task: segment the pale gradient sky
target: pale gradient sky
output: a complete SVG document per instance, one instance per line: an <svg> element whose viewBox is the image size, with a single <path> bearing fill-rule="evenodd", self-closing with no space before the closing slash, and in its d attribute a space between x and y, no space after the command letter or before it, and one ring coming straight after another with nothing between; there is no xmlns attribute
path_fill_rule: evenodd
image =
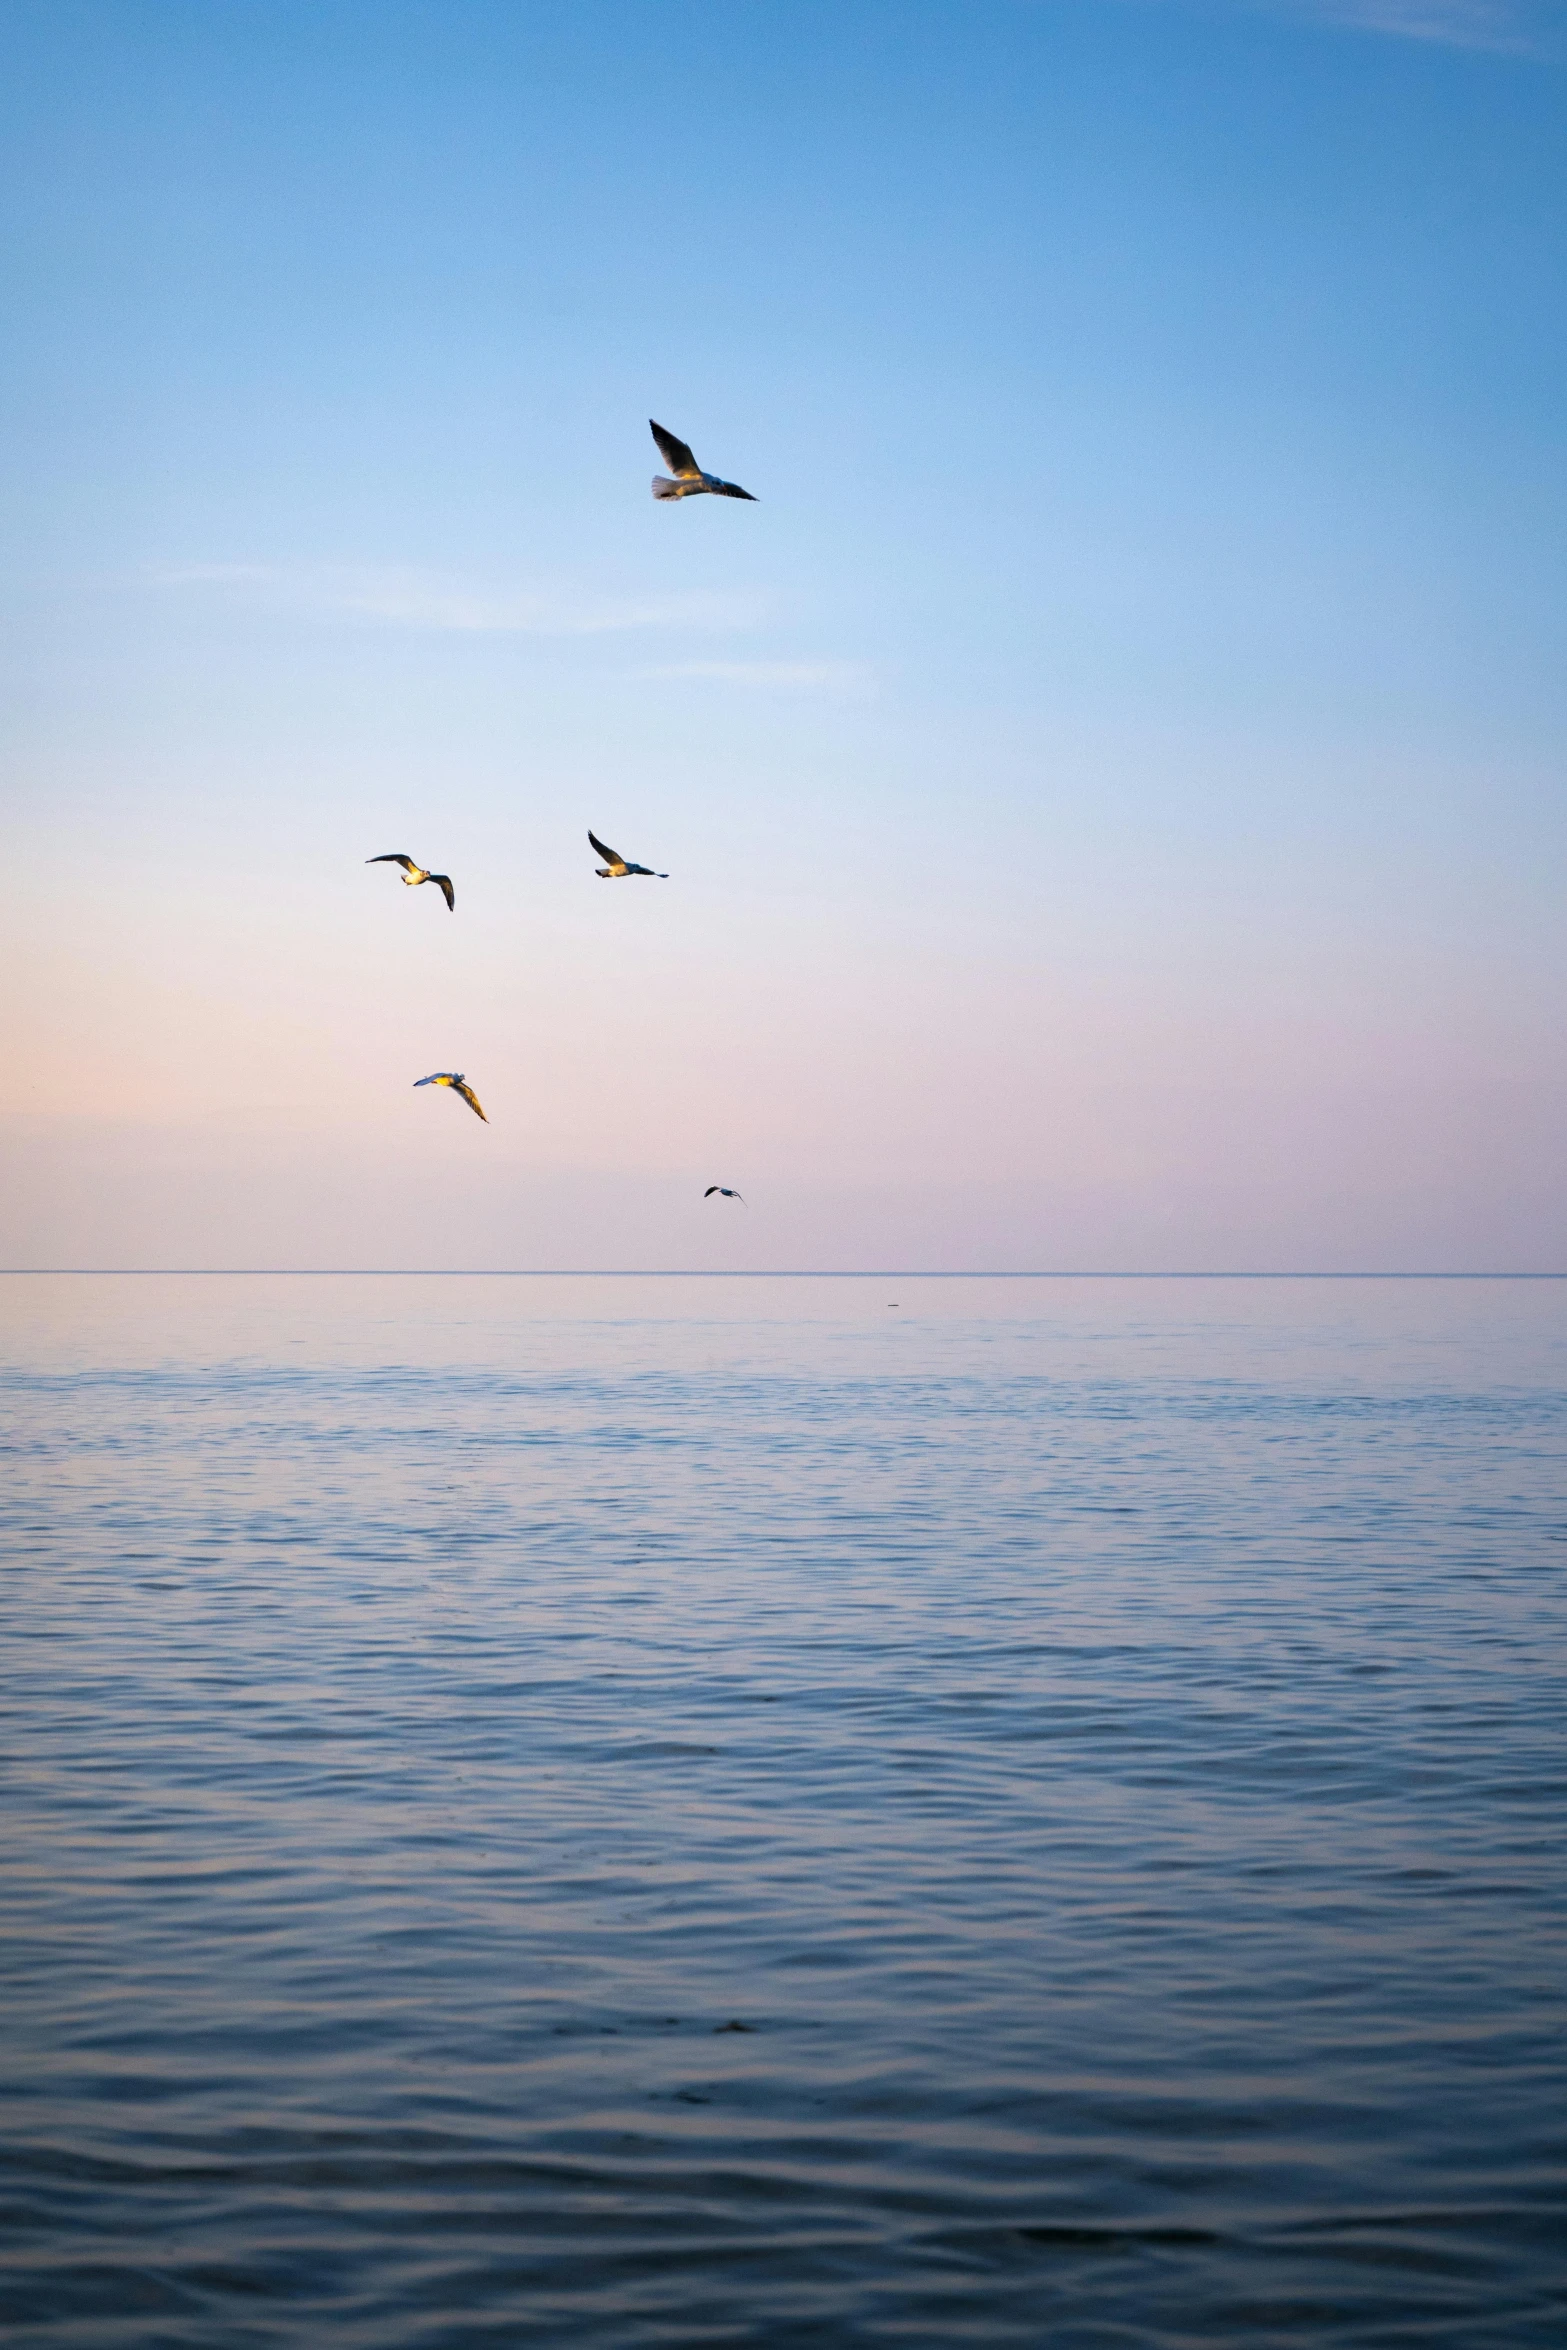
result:
<svg viewBox="0 0 1567 2350"><path fill-rule="evenodd" d="M1567 1265L1564 401L1567 52L1561 7L1488 0L1042 0L682 6L371 0L12 0L0 15L5 361L0 374L0 725L9 879L0 972L8 1029L0 1264L1557 1269ZM761 501L654 505L651 413ZM396 848L453 873L458 914L361 860ZM587 825L670 882L597 883ZM414 1078L464 1068L493 1123ZM738 1185L749 1209L702 1203L710 1181Z"/></svg>

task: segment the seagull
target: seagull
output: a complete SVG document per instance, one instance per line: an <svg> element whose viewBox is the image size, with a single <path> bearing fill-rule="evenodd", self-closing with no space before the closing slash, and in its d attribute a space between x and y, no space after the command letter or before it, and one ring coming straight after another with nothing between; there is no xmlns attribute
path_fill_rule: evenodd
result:
<svg viewBox="0 0 1567 2350"><path fill-rule="evenodd" d="M751 494L739 486L704 472L698 465L689 446L650 419L650 428L659 450L676 479L654 476L651 492L657 501L675 500L698 494L717 494L725 497L757 502Z"/></svg>
<svg viewBox="0 0 1567 2350"><path fill-rule="evenodd" d="M368 862L395 862L405 869L402 877L405 886L414 887L429 881L435 883L445 896L449 910L454 911L454 889L449 877L420 868L410 857L401 853L388 853L365 861Z"/></svg>
<svg viewBox="0 0 1567 2350"><path fill-rule="evenodd" d="M598 878L617 878L638 876L668 878L667 872L655 874L653 870L626 860L596 837L589 828L587 836L594 851L606 861L604 867L598 869Z"/></svg>
<svg viewBox="0 0 1567 2350"><path fill-rule="evenodd" d="M737 1190L716 1184L708 1187L703 1196L707 1199L715 1195L728 1199L733 1199L742 1204L747 1204Z"/></svg>
<svg viewBox="0 0 1567 2350"><path fill-rule="evenodd" d="M450 1072L438 1072L416 1082L414 1089L428 1085L449 1087L459 1094L481 1120L487 1123L487 1117L474 1093L462 1073Z"/></svg>

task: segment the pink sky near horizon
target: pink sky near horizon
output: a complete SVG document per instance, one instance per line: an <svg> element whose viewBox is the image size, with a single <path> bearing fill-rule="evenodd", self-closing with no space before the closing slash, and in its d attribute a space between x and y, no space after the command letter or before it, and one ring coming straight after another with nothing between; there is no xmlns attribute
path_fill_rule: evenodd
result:
<svg viewBox="0 0 1567 2350"><path fill-rule="evenodd" d="M4 1261L14 1266L639 1266L1417 1270L1554 1270L1565 1263L1562 1096L1537 1081L1555 1043L1543 1018L1529 1034L1504 994L1476 1004L1438 958L1406 956L1398 998L1340 966L1334 993L1282 985L1277 958L1249 997L1244 959L1197 974L1171 949L1121 971L1064 952L943 948L894 962L829 909L802 940L796 907L735 910L684 882L605 887L582 859L571 914L519 941L463 898L453 919L430 891L405 892L383 868L315 878L305 907L234 886L227 915L209 908L172 950L156 893L137 889L95 925L96 956L38 940L15 982L36 1058L11 1109ZM491 1122L414 1077L464 1066ZM747 1208L701 1199L707 1182L736 1184ZM452 999L463 1001L463 1051L451 1053Z"/></svg>

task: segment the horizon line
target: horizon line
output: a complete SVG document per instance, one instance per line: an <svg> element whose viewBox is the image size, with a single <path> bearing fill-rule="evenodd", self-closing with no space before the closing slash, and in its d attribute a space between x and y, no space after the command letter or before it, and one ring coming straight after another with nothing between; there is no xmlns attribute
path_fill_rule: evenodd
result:
<svg viewBox="0 0 1567 2350"><path fill-rule="evenodd" d="M340 1267L46 1266L42 1267L0 1267L0 1277L395 1278L554 1278L942 1280L1416 1280L1567 1281L1567 1270L1437 1270L1256 1268L1235 1270L1208 1269L914 1268L690 1268Z"/></svg>

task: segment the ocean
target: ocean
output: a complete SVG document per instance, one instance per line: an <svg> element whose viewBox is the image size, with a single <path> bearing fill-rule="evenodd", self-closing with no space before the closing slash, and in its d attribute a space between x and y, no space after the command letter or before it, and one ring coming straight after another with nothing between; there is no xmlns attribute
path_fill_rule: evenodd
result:
<svg viewBox="0 0 1567 2350"><path fill-rule="evenodd" d="M481 2345L812 2346L1506 2350L1567 2339L1566 1764L1567 1284L1552 1281L932 1278L11 1275L0 1282L0 1694L3 1698L0 2303L15 2350L475 2350Z"/></svg>

